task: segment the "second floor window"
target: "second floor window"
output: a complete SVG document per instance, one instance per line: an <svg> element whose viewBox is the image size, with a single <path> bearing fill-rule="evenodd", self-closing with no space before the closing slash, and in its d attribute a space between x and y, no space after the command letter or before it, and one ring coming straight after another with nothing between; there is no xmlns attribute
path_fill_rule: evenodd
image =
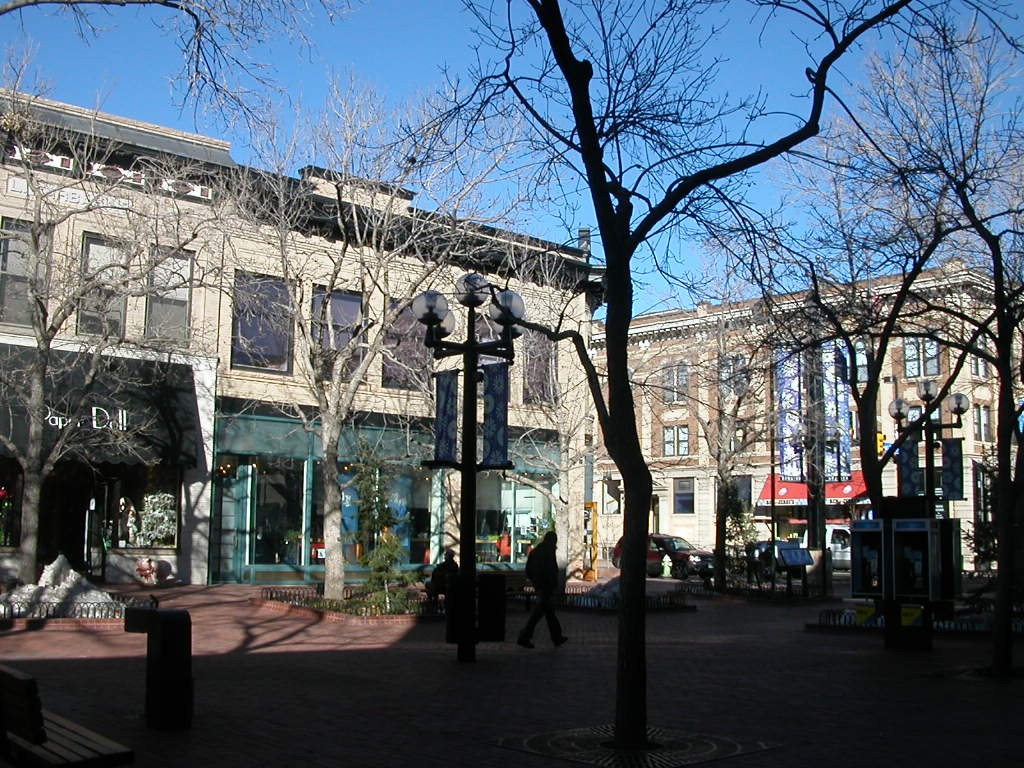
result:
<svg viewBox="0 0 1024 768"><path fill-rule="evenodd" d="M733 355L722 355L719 359L719 377L720 387L723 394L741 397L745 395L749 387L749 373L746 356L740 354Z"/></svg>
<svg viewBox="0 0 1024 768"><path fill-rule="evenodd" d="M330 376L336 357L354 343L359 343L357 335L361 321L362 309L362 297L360 293L336 290L332 292L321 286L314 286L313 293L311 334L314 343L318 345L322 363L325 370L325 375ZM361 359L358 348L353 348L343 373L348 377L358 365Z"/></svg>
<svg viewBox="0 0 1024 768"><path fill-rule="evenodd" d="M288 286L284 279L240 272L235 275L231 363L232 367L252 368L289 373L291 364L291 319L292 315Z"/></svg>
<svg viewBox="0 0 1024 768"><path fill-rule="evenodd" d="M908 378L935 376L940 374L940 350L938 342L932 339L914 337L904 339L904 352L905 374Z"/></svg>
<svg viewBox="0 0 1024 768"><path fill-rule="evenodd" d="M518 344L522 354L524 373L523 403L533 405L557 402L557 347L546 335L528 328Z"/></svg>
<svg viewBox="0 0 1024 768"><path fill-rule="evenodd" d="M26 239L29 235L31 222L14 219L2 218L3 237L0 241L0 322L22 325L30 325L32 321L29 294L30 282L33 260L30 247Z"/></svg>
<svg viewBox="0 0 1024 768"><path fill-rule="evenodd" d="M978 355L972 354L969 359L970 373L977 378L988 379L990 376L990 365L988 359ZM978 346L983 350L988 350L988 345L983 337L978 339Z"/></svg>
<svg viewBox="0 0 1024 768"><path fill-rule="evenodd" d="M126 300L123 290L128 274L127 254L114 243L95 235L87 234L84 239L82 268L83 280L95 286L82 298L79 310L78 323L79 333L119 339L124 335L125 326Z"/></svg>
<svg viewBox="0 0 1024 768"><path fill-rule="evenodd" d="M857 382L860 384L867 382L869 374L869 351L867 343L864 339L858 339L853 342L853 347Z"/></svg>
<svg viewBox="0 0 1024 768"><path fill-rule="evenodd" d="M147 338L180 343L187 343L189 326L190 287L193 253L184 250L156 248L154 252L154 266L149 275L149 289L147 300L145 333Z"/></svg>
<svg viewBox="0 0 1024 768"><path fill-rule="evenodd" d="M974 436L975 440L985 442L991 442L993 438L991 411L991 407L986 404L976 404L973 406L974 416Z"/></svg>
<svg viewBox="0 0 1024 768"><path fill-rule="evenodd" d="M670 403L679 402L685 400L689 386L689 366L683 362L675 362L663 368L663 391L664 401Z"/></svg>
<svg viewBox="0 0 1024 768"><path fill-rule="evenodd" d="M662 455L666 457L681 456L689 455L690 451L689 429L689 425L664 426L663 433L663 446Z"/></svg>
<svg viewBox="0 0 1024 768"><path fill-rule="evenodd" d="M384 342L384 352L382 364L382 385L387 388L412 390L424 389L429 385L432 366L431 352L425 347L423 326L415 319L411 307L407 306L398 316L391 327L387 329Z"/></svg>

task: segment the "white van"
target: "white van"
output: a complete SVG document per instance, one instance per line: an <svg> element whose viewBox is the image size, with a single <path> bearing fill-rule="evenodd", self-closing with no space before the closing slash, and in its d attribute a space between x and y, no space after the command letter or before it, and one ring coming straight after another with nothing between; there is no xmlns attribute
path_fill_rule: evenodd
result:
<svg viewBox="0 0 1024 768"><path fill-rule="evenodd" d="M831 550L832 564L833 570L851 570L851 537L849 524L826 524L826 548ZM805 531L801 538L801 547L807 548L807 532Z"/></svg>

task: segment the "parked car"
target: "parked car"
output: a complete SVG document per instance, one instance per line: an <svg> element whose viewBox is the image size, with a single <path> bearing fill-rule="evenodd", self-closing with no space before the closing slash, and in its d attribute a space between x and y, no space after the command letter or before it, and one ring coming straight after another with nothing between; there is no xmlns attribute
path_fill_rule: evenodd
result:
<svg viewBox="0 0 1024 768"><path fill-rule="evenodd" d="M703 577L713 571L713 554L705 550L700 550L681 537L664 534L650 534L648 538L647 559L647 573L651 576L660 576L662 572L662 561L665 555L669 556L672 562L672 577L677 578L685 578L691 573L697 573ZM620 538L613 550L612 557L613 566L617 568L621 567L621 553L624 540Z"/></svg>

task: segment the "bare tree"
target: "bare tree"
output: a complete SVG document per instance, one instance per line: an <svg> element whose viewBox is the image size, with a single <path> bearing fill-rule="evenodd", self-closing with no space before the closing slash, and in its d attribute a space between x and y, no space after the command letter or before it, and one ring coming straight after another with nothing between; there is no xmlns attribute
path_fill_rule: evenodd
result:
<svg viewBox="0 0 1024 768"><path fill-rule="evenodd" d="M978 24L960 33L951 25L935 27L934 36L907 52L873 58L856 121L845 121L825 144L820 163L809 164L804 177L815 236L801 241L776 273L807 280L811 287L807 298L823 334L840 339L849 356L851 389L858 411L861 461L873 505L882 504L881 471L894 449L879 458L873 438L879 422L877 407L883 362L900 339L919 338L952 351L942 387L923 417L936 409L972 355L992 366L998 379L995 488L996 516L1000 542L993 669L1003 675L1011 669L1010 600L1017 544L1013 538L1024 458L1020 453L1018 373L1024 279L1021 257L1022 171L1020 101L1013 87L1018 53L992 28Z"/></svg>
<svg viewBox="0 0 1024 768"><path fill-rule="evenodd" d="M4 255L2 321L19 328L26 344L9 347L0 369L0 387L4 403L0 444L21 466L23 480L19 578L34 581L38 567L39 504L43 482L62 458L73 456L79 461L92 464L95 447L104 445L151 461L140 441L153 425L144 421L100 426L89 410L92 392L125 393L140 383L122 356L164 356L187 345L188 319L172 325L161 321L160 303L173 302L181 292L206 281L205 260L194 258L195 252L211 246L207 239L214 217L206 200L189 196L190 191L209 189L208 172L196 164L138 157L101 132L73 130L47 120L48 104L15 91L4 91L1 121L5 134L4 174L8 202L23 201L18 215L3 220L1 245ZM140 324L139 313L147 305L147 320ZM84 241L71 235L86 230Z"/></svg>
<svg viewBox="0 0 1024 768"><path fill-rule="evenodd" d="M49 13L66 17L84 40L104 35L102 20L121 8L134 7L152 10L154 19L174 41L181 55L182 67L176 79L185 103L213 106L224 115L240 114L255 124L261 124L265 106L265 89L275 90L273 66L258 56L257 49L275 39L286 38L306 49L311 45L307 32L315 20L314 9L318 7L331 21L350 10L349 0L319 0L314 5L294 0L272 0L268 2L229 0L10 0L0 3L0 17L14 18L25 13Z"/></svg>
<svg viewBox="0 0 1024 768"><path fill-rule="evenodd" d="M836 64L872 31L886 27L905 30L928 20L929 6L912 1L790 2L786 0L754 0L752 7L764 12L765 30L785 29L804 41L809 60L805 71L793 74L793 82L807 86L806 110L776 135L767 123L762 136L757 118L767 112L759 100L735 104L714 89L713 24L707 13L713 4L697 0L603 2L544 0L502 3L470 3L483 29L483 48L494 48L498 62L475 77L471 104L512 103L534 126L532 149L547 161L542 173L565 183L573 175L592 205L606 262L608 400L591 365L589 381L606 447L626 483L625 546L620 619L615 744L622 748L643 748L647 743L644 575L651 479L638 434L629 374L628 337L633 311L633 279L640 257L658 247L660 234L713 230L745 215L741 183L748 172L795 149L817 133Z"/></svg>
<svg viewBox="0 0 1024 768"><path fill-rule="evenodd" d="M283 144L271 134L268 147L290 149L268 164L273 171L246 171L236 182L239 215L246 224L235 240L237 259L234 288L236 324L242 313L250 324L267 323L268 334L252 333L249 347L236 350L242 365L262 366L276 350L259 348L270 336L284 340L295 332L297 388L294 403L279 406L320 438L323 448L325 594L340 598L345 576L342 506L343 481L338 474L342 435L359 411L383 411L399 418L424 420L430 418L432 360L410 306L414 296L429 285L452 291L453 265L492 265L500 262L507 246L498 230L486 227L502 220L506 210L484 207L482 190L491 180L502 153L459 142L426 120L423 106L391 115L381 114L379 96L353 83L335 84L326 111L302 140ZM322 165L305 165L298 180L287 174L299 155L296 148L311 149ZM254 261L244 241L257 238L259 258ZM416 194L430 209L412 206Z"/></svg>

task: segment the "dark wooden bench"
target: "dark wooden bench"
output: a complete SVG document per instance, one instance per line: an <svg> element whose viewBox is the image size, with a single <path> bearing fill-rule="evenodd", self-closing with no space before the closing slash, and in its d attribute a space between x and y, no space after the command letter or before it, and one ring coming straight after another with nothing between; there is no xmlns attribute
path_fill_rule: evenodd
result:
<svg viewBox="0 0 1024 768"><path fill-rule="evenodd" d="M42 708L36 679L11 667L0 665L0 754L17 765L36 766L118 766L134 762L134 751Z"/></svg>

